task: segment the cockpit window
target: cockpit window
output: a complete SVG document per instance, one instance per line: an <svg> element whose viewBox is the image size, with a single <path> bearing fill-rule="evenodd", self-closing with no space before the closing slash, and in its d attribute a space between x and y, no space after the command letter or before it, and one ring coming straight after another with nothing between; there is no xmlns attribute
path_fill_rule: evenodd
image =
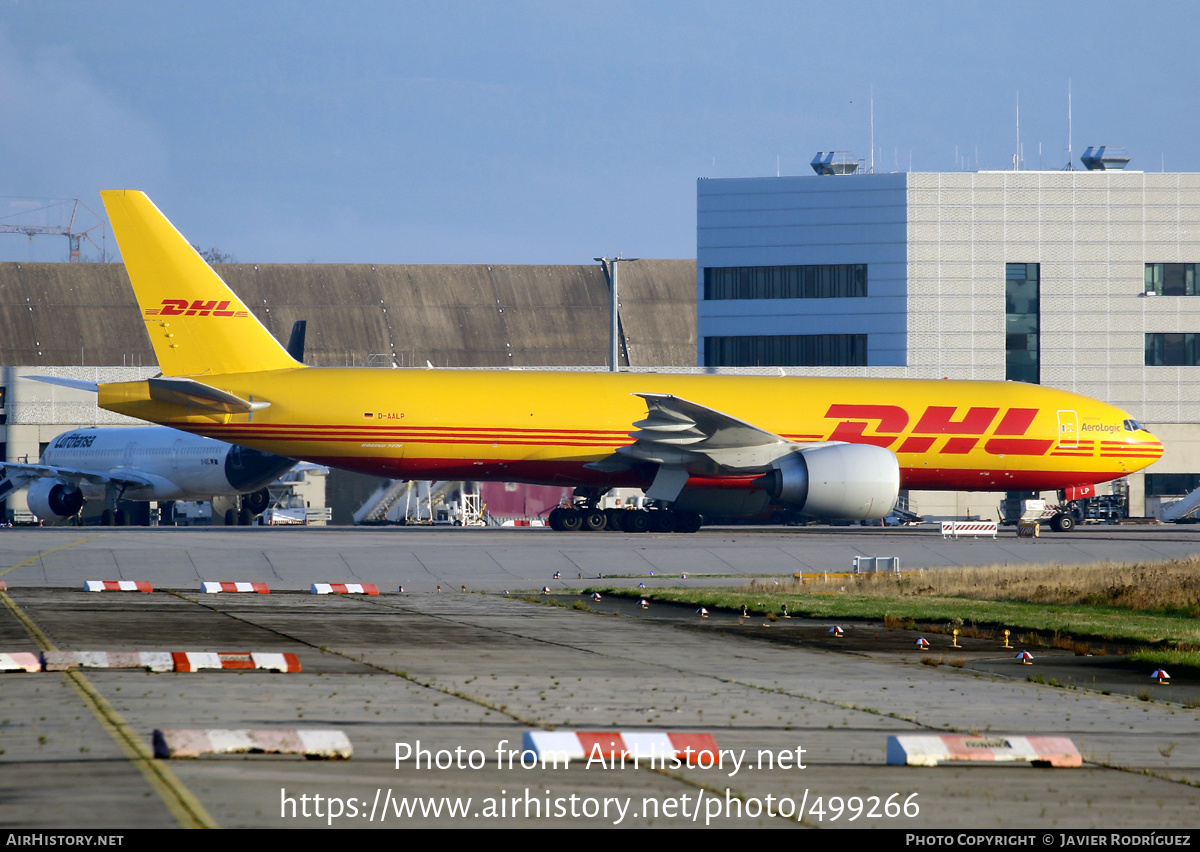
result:
<svg viewBox="0 0 1200 852"><path fill-rule="evenodd" d="M1125 419L1123 423L1125 430L1132 432L1143 431L1144 427L1137 421L1132 419Z"/></svg>

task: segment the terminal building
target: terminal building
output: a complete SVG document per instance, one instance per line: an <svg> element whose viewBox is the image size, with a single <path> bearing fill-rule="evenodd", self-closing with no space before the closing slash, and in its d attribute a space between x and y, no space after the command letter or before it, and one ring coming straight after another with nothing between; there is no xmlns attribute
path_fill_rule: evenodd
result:
<svg viewBox="0 0 1200 852"><path fill-rule="evenodd" d="M759 368L801 375L1009 380L1044 384L1099 399L1123 408L1163 440L1167 453L1149 470L1127 480L1129 515L1157 515L1161 507L1200 484L1200 174L1148 173L1127 169L1121 152L1088 149L1087 170L861 174L854 161L822 154L814 160L815 176L699 180L697 196L697 344L699 364L711 370ZM936 517L972 513L990 517L1003 494L909 494L921 514Z"/></svg>

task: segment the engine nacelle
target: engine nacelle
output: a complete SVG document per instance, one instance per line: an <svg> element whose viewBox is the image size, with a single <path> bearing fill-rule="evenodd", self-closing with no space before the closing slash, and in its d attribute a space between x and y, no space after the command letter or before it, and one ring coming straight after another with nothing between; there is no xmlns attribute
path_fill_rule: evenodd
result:
<svg viewBox="0 0 1200 852"><path fill-rule="evenodd" d="M29 487L27 494L27 503L30 511L39 518L46 520L70 517L78 513L84 504L83 493L77 488L52 479L42 478Z"/></svg>
<svg viewBox="0 0 1200 852"><path fill-rule="evenodd" d="M257 491L242 495L242 506L247 508L252 515L258 515L265 511L270 506L271 500L269 492L267 488L263 488Z"/></svg>
<svg viewBox="0 0 1200 852"><path fill-rule="evenodd" d="M897 457L888 449L866 444L843 444L839 443L799 449L775 462L772 471L759 480L759 485L777 501L794 506L806 515L821 518L858 520L878 519L887 515L895 506L899 489L899 467Z"/></svg>

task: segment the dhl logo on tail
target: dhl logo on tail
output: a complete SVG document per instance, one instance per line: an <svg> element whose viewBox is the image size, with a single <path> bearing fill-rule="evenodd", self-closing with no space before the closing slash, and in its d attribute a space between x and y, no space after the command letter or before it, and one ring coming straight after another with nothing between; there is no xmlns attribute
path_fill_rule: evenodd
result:
<svg viewBox="0 0 1200 852"><path fill-rule="evenodd" d="M246 310L229 310L230 300L217 301L213 300L204 301L198 300L189 301L185 299L163 299L161 308L149 308L144 311L145 316L194 316L245 317L250 313Z"/></svg>

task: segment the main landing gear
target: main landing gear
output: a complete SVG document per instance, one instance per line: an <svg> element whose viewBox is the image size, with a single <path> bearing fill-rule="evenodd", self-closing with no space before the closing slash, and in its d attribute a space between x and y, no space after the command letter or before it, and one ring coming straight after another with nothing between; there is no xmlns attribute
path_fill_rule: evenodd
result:
<svg viewBox="0 0 1200 852"><path fill-rule="evenodd" d="M685 510L674 510L662 508L640 509L603 509L583 505L557 508L550 512L548 520L551 528L557 531L589 531L612 530L632 533L653 532L668 532L691 533L697 532L703 524L703 517L698 513Z"/></svg>

